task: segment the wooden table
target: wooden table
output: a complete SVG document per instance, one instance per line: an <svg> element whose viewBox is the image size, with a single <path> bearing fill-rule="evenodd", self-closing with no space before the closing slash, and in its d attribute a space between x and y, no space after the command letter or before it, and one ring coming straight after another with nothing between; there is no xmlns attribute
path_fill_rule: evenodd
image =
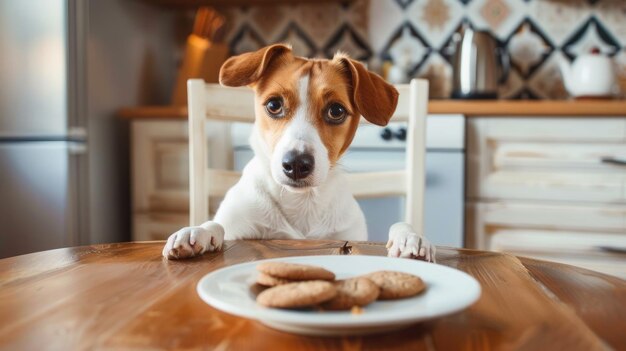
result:
<svg viewBox="0 0 626 351"><path fill-rule="evenodd" d="M344 249L344 241L238 241L226 243L224 251L185 261L167 261L161 257L162 242L112 244L54 250L0 260L0 349L16 350L135 349L260 349L351 349L471 350L480 349L565 350L626 349L626 281L572 266L544 262L497 253L442 248L438 250L438 262L467 272L481 283L483 292L479 301L465 311L433 321L415 325L402 331L363 337L324 338L293 335L269 329L259 323L220 312L203 303L196 293L196 284L203 275L220 267L265 258L301 255L338 254L385 255L384 245L377 243L348 243L352 251Z"/></svg>

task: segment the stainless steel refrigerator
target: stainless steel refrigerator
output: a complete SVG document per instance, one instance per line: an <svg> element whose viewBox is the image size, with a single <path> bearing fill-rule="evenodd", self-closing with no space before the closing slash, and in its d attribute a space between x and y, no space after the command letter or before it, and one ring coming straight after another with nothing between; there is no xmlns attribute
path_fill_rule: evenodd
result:
<svg viewBox="0 0 626 351"><path fill-rule="evenodd" d="M87 163L89 137L86 132L85 41L86 2L59 0L0 0L0 258L37 251L85 243L88 224Z"/></svg>

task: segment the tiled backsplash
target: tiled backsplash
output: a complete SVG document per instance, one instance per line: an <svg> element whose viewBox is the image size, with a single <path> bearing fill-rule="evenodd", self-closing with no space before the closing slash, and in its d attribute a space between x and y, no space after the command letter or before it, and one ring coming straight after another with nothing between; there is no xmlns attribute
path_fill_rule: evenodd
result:
<svg viewBox="0 0 626 351"><path fill-rule="evenodd" d="M506 98L546 98L559 99L567 97L557 65L560 55L570 59L597 46L603 53L613 56L621 71L622 79L626 78L626 0L368 0L356 0L348 5L339 3L263 6L225 10L230 23L226 38L234 54L249 51L274 42L290 42L298 55L313 57L331 57L338 49L347 52L353 57L370 63L370 67L379 67L383 60L394 60L394 52L409 49L412 53L412 75L431 79L431 97L449 97L452 69L448 60L451 53L451 37L465 21L475 28L490 30L508 49L513 67L500 95Z"/></svg>

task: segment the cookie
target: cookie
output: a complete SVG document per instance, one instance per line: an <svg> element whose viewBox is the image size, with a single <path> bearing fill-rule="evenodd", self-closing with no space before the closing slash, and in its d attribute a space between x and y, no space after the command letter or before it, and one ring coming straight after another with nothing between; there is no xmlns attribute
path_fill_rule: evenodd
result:
<svg viewBox="0 0 626 351"><path fill-rule="evenodd" d="M379 295L380 289L374 282L367 278L363 277L358 277L337 281L334 284L338 294L330 300L321 305L322 308L332 310L349 310L356 306L364 306L376 300Z"/></svg>
<svg viewBox="0 0 626 351"><path fill-rule="evenodd" d="M415 295L423 291L426 286L422 279L414 275L406 273L394 271L378 271L365 276L375 283L380 289L379 300L383 300L396 299L408 297Z"/></svg>
<svg viewBox="0 0 626 351"><path fill-rule="evenodd" d="M257 276L256 283L265 286L271 287L295 282L297 281L292 280L275 277L261 272L259 272Z"/></svg>
<svg viewBox="0 0 626 351"><path fill-rule="evenodd" d="M322 281L316 281L311 281L291 283L277 286L265 290L258 295L256 301L260 304L267 307L288 308L294 308L305 307L319 304L331 299L338 293L332 282Z"/></svg>
<svg viewBox="0 0 626 351"><path fill-rule="evenodd" d="M324 280L331 281L335 279L335 274L323 268L315 266L300 264L281 262L274 262L265 262L257 265L257 270L273 277L299 281L306 280Z"/></svg>

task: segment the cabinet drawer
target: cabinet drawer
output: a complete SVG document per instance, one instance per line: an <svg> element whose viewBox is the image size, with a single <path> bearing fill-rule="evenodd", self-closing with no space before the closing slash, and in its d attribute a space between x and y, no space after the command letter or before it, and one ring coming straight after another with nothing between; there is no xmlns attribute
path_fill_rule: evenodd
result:
<svg viewBox="0 0 626 351"><path fill-rule="evenodd" d="M626 279L626 235L615 234L571 233L525 230L502 230L492 235L490 250L507 252L516 255L558 262L577 266L617 276Z"/></svg>
<svg viewBox="0 0 626 351"><path fill-rule="evenodd" d="M571 264L619 276L626 277L626 254L617 252L622 249L626 249L626 205L583 205L528 203L507 201L490 203L482 202L469 203L467 207L467 240L470 247L507 252L518 255Z"/></svg>
<svg viewBox="0 0 626 351"><path fill-rule="evenodd" d="M594 118L584 119L550 118L535 119L525 118L475 118L470 120L468 128L468 197L472 199L505 199L621 203L626 203L626 167L609 160L626 161L626 118Z"/></svg>
<svg viewBox="0 0 626 351"><path fill-rule="evenodd" d="M172 212L189 213L189 172L188 133L186 121L166 121L143 120L133 121L132 130L132 178L133 212ZM232 150L230 139L230 128L228 124L219 122L207 122L207 139L209 155L209 166L221 169L232 169L232 152L224 152L224 150Z"/></svg>
<svg viewBox="0 0 626 351"><path fill-rule="evenodd" d="M166 211L170 210L184 212L188 212L188 150L187 123L183 121L133 121L132 128L132 177L133 211Z"/></svg>

